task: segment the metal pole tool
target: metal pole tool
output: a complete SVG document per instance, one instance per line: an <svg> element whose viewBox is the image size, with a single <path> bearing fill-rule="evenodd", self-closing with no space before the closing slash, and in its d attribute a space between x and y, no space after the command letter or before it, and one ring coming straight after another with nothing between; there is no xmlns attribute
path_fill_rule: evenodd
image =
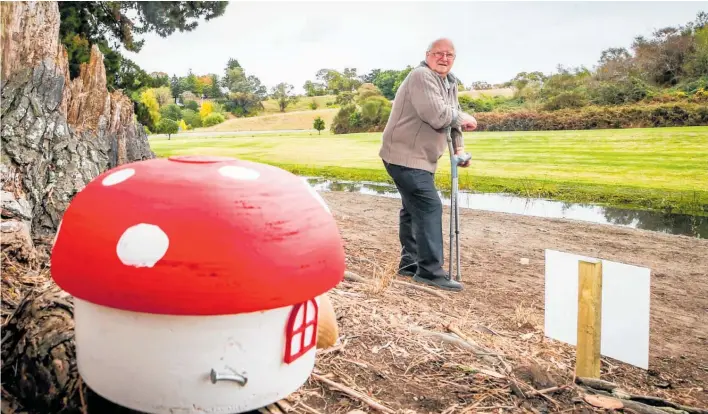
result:
<svg viewBox="0 0 708 414"><path fill-rule="evenodd" d="M458 166L466 162L471 159L471 155L468 153L456 155L456 150L451 135L451 128L447 128L447 133L448 149L449 149L451 164L451 190L450 223L450 235L449 274L452 279L453 249L454 244L455 250L456 275L454 280L461 281L460 268L459 216L458 193ZM453 236L455 239L453 245Z"/></svg>

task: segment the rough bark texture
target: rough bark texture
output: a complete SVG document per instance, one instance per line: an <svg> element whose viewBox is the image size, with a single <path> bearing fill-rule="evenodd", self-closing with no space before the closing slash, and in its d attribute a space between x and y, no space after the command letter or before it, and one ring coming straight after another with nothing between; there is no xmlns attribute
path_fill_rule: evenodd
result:
<svg viewBox="0 0 708 414"><path fill-rule="evenodd" d="M90 61L82 66L80 76L70 81L66 51L59 42L60 15L57 2L1 2L2 29L0 44L2 50L0 114L2 118L0 154L3 160L0 166L1 214L0 234L3 254L2 293L2 344L3 412L35 412L39 413L80 412L90 397L90 392L79 392L81 382L75 365L71 298L57 288L46 275L47 255L51 242L65 210L75 194L100 173L121 164L155 157L149 146L143 127L135 121L132 101L119 91L108 92L102 54L97 47L92 48ZM28 276L28 270L45 276L33 278Z"/></svg>
<svg viewBox="0 0 708 414"><path fill-rule="evenodd" d="M107 89L103 56L96 46L92 48L90 62L82 66L81 75L70 82L66 52L59 42L59 14L56 2L2 2L2 107L2 164L0 168L0 181L2 193L2 251L18 256L18 260L31 260L34 256L33 238L54 234L64 211L74 195L92 179L105 170L125 163L154 157L142 126L134 120L133 106L130 99L118 91L111 93Z"/></svg>

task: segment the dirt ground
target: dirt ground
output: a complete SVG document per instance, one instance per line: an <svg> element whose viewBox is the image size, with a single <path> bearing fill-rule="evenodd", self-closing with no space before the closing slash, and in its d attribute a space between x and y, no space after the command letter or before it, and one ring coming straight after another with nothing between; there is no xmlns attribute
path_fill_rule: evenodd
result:
<svg viewBox="0 0 708 414"><path fill-rule="evenodd" d="M646 371L609 358L602 358L602 379L614 382L632 394L653 396L696 407L708 407L708 240L610 226L461 209L462 276L464 287L463 293L441 293L444 298L392 282L398 251L397 227L399 200L359 194L322 193L338 222L346 247L348 270L370 279L371 283L343 281L330 295L339 320L341 345L319 353L315 373L366 395L396 412L441 413L486 412L585 412L592 409L573 386L574 348L544 337L544 249L553 249L651 268L650 370ZM357 408L369 412L371 407L334 389L323 380L310 379L295 397L296 406L328 413L348 412ZM450 322L488 353L480 355L416 332L420 327L429 332L446 332ZM569 388L521 399L514 396L511 381L525 392L568 384ZM449 206L444 213L443 235L447 244ZM413 282L410 278L395 275L395 280Z"/></svg>
<svg viewBox="0 0 708 414"><path fill-rule="evenodd" d="M628 395L653 397L703 410L673 412L708 412L708 240L597 224L461 209L462 278L465 290L455 293L411 287L412 279L394 275L398 259L398 200L354 193L322 192L339 226L347 253L347 278L328 294L338 317L339 341L335 347L318 351L315 370L309 380L285 401L292 409L283 412L323 414L374 412L407 414L416 413L567 413L618 412L591 406L594 391L579 387L574 380L575 348L544 337L544 249L553 249L651 268L650 370L646 371L609 358L602 358L602 379L616 384ZM3 273L3 319L9 315L25 291L43 283L47 276L27 274L5 287L11 274L6 266ZM624 413L666 413L658 410L641 411L623 399ZM444 214L443 233L447 245L449 224L447 207ZM3 413L15 412L5 408L8 397L3 390Z"/></svg>

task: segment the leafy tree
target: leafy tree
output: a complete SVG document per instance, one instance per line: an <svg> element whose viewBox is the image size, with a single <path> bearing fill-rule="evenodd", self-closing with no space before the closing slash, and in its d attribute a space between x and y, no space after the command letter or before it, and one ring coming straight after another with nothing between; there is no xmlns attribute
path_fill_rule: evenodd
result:
<svg viewBox="0 0 708 414"><path fill-rule="evenodd" d="M319 116L318 116L314 119L313 126L318 132L318 135L320 135L322 130L324 130L325 126L325 123L323 119Z"/></svg>
<svg viewBox="0 0 708 414"><path fill-rule="evenodd" d="M229 93L225 101L225 108L236 115L243 116L252 114L263 109L262 101L268 96L266 87L261 83L260 79L252 75L247 75L244 69L236 59L230 58L226 66L224 76L222 80L222 85L228 89Z"/></svg>
<svg viewBox="0 0 708 414"><path fill-rule="evenodd" d="M189 129L189 128L184 119L181 119L178 123L179 129L183 131L185 131Z"/></svg>
<svg viewBox="0 0 708 414"><path fill-rule="evenodd" d="M157 100L153 89L148 89L141 93L140 98L140 103L145 106L150 118L152 125L157 125L161 118L159 110L159 104Z"/></svg>
<svg viewBox="0 0 708 414"><path fill-rule="evenodd" d="M694 38L692 53L688 56L682 69L685 74L693 78L699 78L704 76L708 76L708 25L696 30Z"/></svg>
<svg viewBox="0 0 708 414"><path fill-rule="evenodd" d="M179 121L182 117L182 112L179 106L173 103L164 106L160 108L160 114L162 119L171 119L175 121Z"/></svg>
<svg viewBox="0 0 708 414"><path fill-rule="evenodd" d="M171 135L179 132L179 126L178 122L171 119L161 119L157 125L157 133L168 134L168 140L171 139Z"/></svg>
<svg viewBox="0 0 708 414"><path fill-rule="evenodd" d="M97 45L103 54L106 67L108 87L112 89L125 89L136 90L129 82L120 83L119 73L127 60L119 52L121 47L132 52L140 52L145 41L137 36L153 32L164 38L178 30L181 32L194 30L198 25L198 19L203 18L207 21L222 15L228 3L224 1L171 1L167 2L109 1L80 1L74 2L58 1L60 16L60 40L67 48L70 72L72 77L78 76L80 64L88 61L91 45ZM133 78L150 77L133 64L129 70L133 72Z"/></svg>
<svg viewBox="0 0 708 414"><path fill-rule="evenodd" d="M335 100L335 104L342 106L344 106L353 103L354 99L354 94L351 92L343 92L338 94Z"/></svg>
<svg viewBox="0 0 708 414"><path fill-rule="evenodd" d="M160 107L170 104L174 100L169 87L164 86L157 88L152 88L156 99Z"/></svg>
<svg viewBox="0 0 708 414"><path fill-rule="evenodd" d="M173 97L177 98L179 96L184 92L182 85L176 75L173 75L170 81L170 89Z"/></svg>
<svg viewBox="0 0 708 414"><path fill-rule="evenodd" d="M315 96L321 96L326 95L327 89L325 85L321 83L308 80L304 83L303 88L305 90L306 96L310 97Z"/></svg>
<svg viewBox="0 0 708 414"><path fill-rule="evenodd" d="M319 80L326 86L328 91L334 94L338 94L342 92L352 92L358 88L363 82L357 77L357 70L354 68L345 68L344 72L340 72L332 69L322 69L317 72L316 77Z"/></svg>
<svg viewBox="0 0 708 414"><path fill-rule="evenodd" d="M284 82L282 82L272 88L271 97L277 102L279 106L280 112L284 112L287 106L294 103L298 101L298 97L292 94L293 86Z"/></svg>
<svg viewBox="0 0 708 414"><path fill-rule="evenodd" d="M357 103L361 104L361 102L372 96L383 96L381 91L372 83L366 83L358 88L356 98Z"/></svg>
<svg viewBox="0 0 708 414"><path fill-rule="evenodd" d="M223 93L220 87L220 80L216 74L210 75L211 81L209 86L205 92L208 98L219 98L223 97Z"/></svg>

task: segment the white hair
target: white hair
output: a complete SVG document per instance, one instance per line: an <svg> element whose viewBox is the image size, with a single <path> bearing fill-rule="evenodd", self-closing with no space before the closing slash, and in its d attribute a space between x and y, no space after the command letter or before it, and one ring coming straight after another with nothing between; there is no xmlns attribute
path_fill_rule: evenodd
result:
<svg viewBox="0 0 708 414"><path fill-rule="evenodd" d="M448 38L440 38L436 39L430 43L429 44L426 50L426 52L430 52L435 45L441 42L445 41L449 42L452 46L453 49L455 49L454 43Z"/></svg>

